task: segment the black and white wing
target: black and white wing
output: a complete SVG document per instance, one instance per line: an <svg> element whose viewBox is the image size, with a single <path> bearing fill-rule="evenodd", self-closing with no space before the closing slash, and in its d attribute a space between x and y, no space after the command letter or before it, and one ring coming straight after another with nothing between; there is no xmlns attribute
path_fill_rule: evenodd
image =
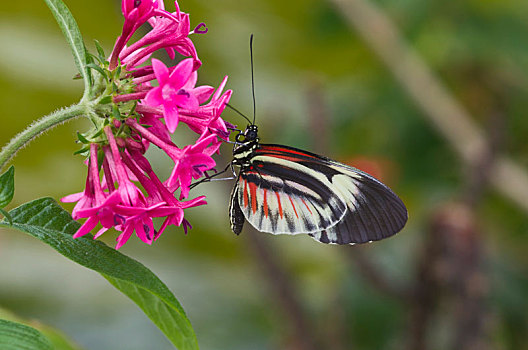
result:
<svg viewBox="0 0 528 350"><path fill-rule="evenodd" d="M371 176L356 169L308 152L280 145L259 145L251 159L251 166L242 169L232 193L230 208L231 225L235 233L240 233L245 217L257 230L274 234L308 234L320 242L342 244L361 243L388 237L400 231L407 219L407 211L401 200L386 186Z"/></svg>
<svg viewBox="0 0 528 350"><path fill-rule="evenodd" d="M240 232L243 222L240 213L259 231L277 234L289 234L314 233L332 227L342 220L347 211L346 202L332 191L332 185L324 175L316 174L303 176L300 167L295 172L279 159L274 162L269 162L264 165L257 161L253 167L240 172L237 182L232 193L230 209L231 224L234 232Z"/></svg>
<svg viewBox="0 0 528 350"><path fill-rule="evenodd" d="M364 243L383 239L392 236L401 230L407 222L408 216L406 207L398 196L388 187L370 175L357 169L333 161L331 167L341 172L333 176L332 181L334 188L346 202L347 212L344 217L338 224L320 232L310 235L315 239L323 243L348 244Z"/></svg>

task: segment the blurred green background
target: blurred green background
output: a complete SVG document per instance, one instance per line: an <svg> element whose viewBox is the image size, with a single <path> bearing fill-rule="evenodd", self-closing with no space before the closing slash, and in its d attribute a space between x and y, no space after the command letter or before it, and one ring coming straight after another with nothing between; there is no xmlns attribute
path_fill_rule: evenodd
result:
<svg viewBox="0 0 528 350"><path fill-rule="evenodd" d="M205 21L210 32L193 38L203 65L199 72L200 83L216 85L229 74L228 87L235 91L230 103L249 114L251 106L248 42L250 33L255 34L255 74L258 122L262 142L281 143L322 153L378 175L400 195L409 208L410 220L402 232L391 239L360 247L338 247L319 244L308 237L256 236L247 227L239 238L230 232L227 212L230 183L201 184L193 193L207 195L209 205L186 212L194 227L186 237L180 228L169 229L151 248L133 238L120 250L147 265L166 283L182 303L196 331L202 349L528 349L528 213L487 186L471 187L474 177L399 84L331 2L318 0L215 1L181 0L180 7L191 15L191 26ZM528 2L520 0L467 0L463 1L373 0L395 23L405 38L481 127L499 136L493 146L528 170L528 98ZM170 349L171 345L140 310L99 276L68 261L39 242L17 231L1 230L0 235L0 307L60 329L85 349ZM79 100L83 84L72 79L76 72L71 55L59 29L43 1L5 2L0 9L0 96L1 120L0 144L4 144L35 118ZM16 194L10 208L40 196L58 198L83 189L86 173L80 157L76 156L75 131L87 129L87 122L75 121L54 129L20 152L12 163L16 166ZM122 25L119 0L65 1L76 18L90 50L96 38L109 53ZM155 151L148 156L159 171L168 175L171 162ZM243 127L245 122L227 110L223 118ZM181 127L176 136L180 145L191 133ZM482 192L473 203L463 200L473 191ZM222 165L230 160L230 148L224 145ZM110 245L118 234L109 231L103 239Z"/></svg>

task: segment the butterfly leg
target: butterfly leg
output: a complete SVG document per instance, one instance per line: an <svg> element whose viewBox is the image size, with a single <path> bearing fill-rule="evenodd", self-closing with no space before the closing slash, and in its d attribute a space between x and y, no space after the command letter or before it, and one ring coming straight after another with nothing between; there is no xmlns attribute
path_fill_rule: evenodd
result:
<svg viewBox="0 0 528 350"><path fill-rule="evenodd" d="M236 146L237 145L241 145L241 143L236 141L225 140L224 142L229 143L227 144L232 144Z"/></svg>
<svg viewBox="0 0 528 350"><path fill-rule="evenodd" d="M228 180L232 180L236 178L236 176L228 176L230 177L220 178L211 178L210 181L219 181Z"/></svg>
<svg viewBox="0 0 528 350"><path fill-rule="evenodd" d="M232 180L238 177L238 173L237 175L235 171L232 163L230 163L232 174L231 176L223 178L213 178L211 177L210 176L209 181L219 181L228 180ZM223 171L219 173L214 175L215 176L222 173L226 172L228 168L226 167Z"/></svg>
<svg viewBox="0 0 528 350"><path fill-rule="evenodd" d="M234 165L231 161L230 165L233 176L233 178L235 178L239 175L237 175L235 169L234 170Z"/></svg>
<svg viewBox="0 0 528 350"><path fill-rule="evenodd" d="M216 177L228 171L228 170L231 165L232 168L232 164L230 162L223 170L210 176L207 176L199 181L192 184L191 184L189 188L191 189L204 182L207 182L219 180L224 180L233 179L234 177L225 178L215 179L215 177Z"/></svg>

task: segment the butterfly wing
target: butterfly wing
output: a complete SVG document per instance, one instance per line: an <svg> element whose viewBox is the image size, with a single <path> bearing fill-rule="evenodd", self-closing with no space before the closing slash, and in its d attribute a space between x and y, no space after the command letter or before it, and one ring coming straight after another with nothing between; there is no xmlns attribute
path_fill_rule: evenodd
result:
<svg viewBox="0 0 528 350"><path fill-rule="evenodd" d="M241 171L232 195L231 214L232 227L240 227L240 215L236 216L237 210L258 230L275 234L285 233L290 234L307 233L320 242L341 244L360 243L381 239L392 235L400 231L407 219L407 212L401 200L386 186L371 176L359 170L328 159L312 153L281 145L259 145L251 159L252 166L245 168Z"/></svg>
<svg viewBox="0 0 528 350"><path fill-rule="evenodd" d="M347 244L364 243L383 239L392 236L401 230L407 222L408 215L407 210L400 198L385 185L370 175L359 170L336 162L330 162L329 166L342 172L333 176L332 181L336 189L345 200L348 210L343 219L336 225L320 232L309 234L315 239L323 243Z"/></svg>
<svg viewBox="0 0 528 350"><path fill-rule="evenodd" d="M251 158L251 166L243 168L240 173L232 195L231 220L233 228L236 220L236 210L240 209L247 221L251 223L257 230L275 234L293 234L318 232L333 226L342 220L347 210L346 202L332 190L332 184L324 174L313 171L308 167L299 162L298 155L290 159L278 157L273 153L267 151L263 152L265 145L260 145L259 149ZM233 201L238 199L238 206Z"/></svg>
<svg viewBox="0 0 528 350"><path fill-rule="evenodd" d="M236 234L239 235L242 230L245 219L244 220L244 215L239 205L238 190L239 192L239 182L238 180L232 191L231 196L229 209L229 213L232 231Z"/></svg>

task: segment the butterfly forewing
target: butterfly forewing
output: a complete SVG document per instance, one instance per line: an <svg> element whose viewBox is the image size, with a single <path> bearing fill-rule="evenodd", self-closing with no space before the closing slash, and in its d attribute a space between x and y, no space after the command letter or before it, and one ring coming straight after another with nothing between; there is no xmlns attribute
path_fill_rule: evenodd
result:
<svg viewBox="0 0 528 350"><path fill-rule="evenodd" d="M382 239L393 235L401 230L407 221L407 211L402 201L386 186L368 174L342 164L333 162L331 166L343 172L333 177L336 191L339 191L347 203L348 211L344 218L336 225L319 233L309 234L315 239L324 243L350 244L357 243L363 243Z"/></svg>
<svg viewBox="0 0 528 350"><path fill-rule="evenodd" d="M320 242L341 244L360 243L382 239L397 233L404 225L407 219L407 212L401 200L386 186L371 176L356 169L306 151L279 145L259 145L250 158L250 166L243 167L233 192L231 210L232 227L241 227L240 211L257 230L276 234L281 233L295 234L307 233Z"/></svg>

